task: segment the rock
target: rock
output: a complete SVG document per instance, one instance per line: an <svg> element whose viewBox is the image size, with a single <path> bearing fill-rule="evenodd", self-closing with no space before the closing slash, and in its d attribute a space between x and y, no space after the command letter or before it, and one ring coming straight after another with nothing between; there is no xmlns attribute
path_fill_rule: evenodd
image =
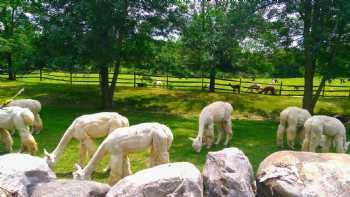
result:
<svg viewBox="0 0 350 197"><path fill-rule="evenodd" d="M236 148L227 148L220 151L214 152L209 152L207 156L206 162L203 171L204 193L205 196L216 197L226 196L227 197L255 197L255 181L252 167L248 159L242 151Z"/></svg>
<svg viewBox="0 0 350 197"><path fill-rule="evenodd" d="M44 183L40 183L30 188L29 191L31 197L73 197L71 196L78 197L104 197L110 189L110 185L95 182L91 181L66 180L55 180L53 181Z"/></svg>
<svg viewBox="0 0 350 197"><path fill-rule="evenodd" d="M27 187L35 184L41 182L47 182L51 180L56 178L54 172L50 169L45 161L41 158L33 156L26 154L13 153L0 156L0 187L7 192L12 194L13 196L17 196L24 197L28 196Z"/></svg>
<svg viewBox="0 0 350 197"><path fill-rule="evenodd" d="M260 165L257 172L257 180L258 196L264 197L273 196L295 197L300 196L330 196L345 197L350 195L350 156L346 154L332 153L317 153L305 152L281 151L272 154L266 158L264 160Z"/></svg>
<svg viewBox="0 0 350 197"><path fill-rule="evenodd" d="M199 197L203 196L203 190L202 179L200 171L192 164L187 162L180 162L178 163L173 163L163 164L155 167L140 171L132 175L126 177L121 180L111 188L106 197Z"/></svg>

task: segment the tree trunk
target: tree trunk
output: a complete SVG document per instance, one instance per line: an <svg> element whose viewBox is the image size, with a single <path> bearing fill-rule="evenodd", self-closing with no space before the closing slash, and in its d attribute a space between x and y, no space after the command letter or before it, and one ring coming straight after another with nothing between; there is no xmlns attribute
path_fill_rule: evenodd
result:
<svg viewBox="0 0 350 197"><path fill-rule="evenodd" d="M215 64L212 64L210 72L210 79L209 88L209 92L215 92L215 86L216 72L216 68Z"/></svg>
<svg viewBox="0 0 350 197"><path fill-rule="evenodd" d="M102 105L103 109L105 109L110 110L112 107L112 98L111 94L109 90L109 84L108 67L105 65L104 65L100 67L100 85L102 100Z"/></svg>
<svg viewBox="0 0 350 197"><path fill-rule="evenodd" d="M11 80L16 80L16 76L13 66L12 58L12 54L10 53L9 52L7 56L8 66L8 79Z"/></svg>

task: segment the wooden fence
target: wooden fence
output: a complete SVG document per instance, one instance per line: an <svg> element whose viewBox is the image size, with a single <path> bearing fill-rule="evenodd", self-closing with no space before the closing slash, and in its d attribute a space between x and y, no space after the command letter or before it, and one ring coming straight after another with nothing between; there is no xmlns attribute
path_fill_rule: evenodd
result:
<svg viewBox="0 0 350 197"><path fill-rule="evenodd" d="M132 87L136 88L147 87L154 87L174 89L192 90L207 91L210 79L206 76L188 77L180 77L168 75L151 75L133 72L135 73L120 73L117 82L118 86ZM78 73L56 72L52 72L44 70L42 70L24 74L17 74L17 80L44 81L52 81L73 84L99 84L99 75L95 73ZM242 79L230 79L216 78L215 91L221 93L236 93L234 94L242 93L257 94L260 92L249 87L254 84L259 84L263 87L269 86L269 83L263 83L258 81L250 81ZM276 91L276 95L283 96L303 96L304 90L304 85L285 85L281 80L273 85ZM322 97L346 97L350 98L350 86L330 85L326 85L321 94ZM6 74L1 74L0 79L5 79L7 78ZM319 86L314 86L314 92L315 94ZM110 80L112 77L112 73L110 73Z"/></svg>

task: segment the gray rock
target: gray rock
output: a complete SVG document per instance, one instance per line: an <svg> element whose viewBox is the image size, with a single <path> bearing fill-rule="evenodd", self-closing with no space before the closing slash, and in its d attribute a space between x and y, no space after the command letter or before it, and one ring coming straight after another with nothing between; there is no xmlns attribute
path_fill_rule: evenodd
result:
<svg viewBox="0 0 350 197"><path fill-rule="evenodd" d="M31 187L29 190L30 197L73 197L71 196L78 197L104 197L110 189L110 185L90 181L68 180L55 180L50 182L44 183L40 183Z"/></svg>
<svg viewBox="0 0 350 197"><path fill-rule="evenodd" d="M177 163L172 163L160 165L155 167L140 171L132 175L126 177L121 180L111 188L106 197L203 197L203 190L202 179L200 171L192 164L187 162L179 162Z"/></svg>
<svg viewBox="0 0 350 197"><path fill-rule="evenodd" d="M41 158L33 156L27 154L23 154L13 153L0 156L0 187L7 192L10 193L14 196L27 197L28 195L27 191L27 187L35 184L41 182L47 182L51 180L56 178L54 172L50 169L45 161Z"/></svg>
<svg viewBox="0 0 350 197"><path fill-rule="evenodd" d="M346 154L332 153L317 153L305 152L281 151L272 154L266 158L264 160L260 165L257 172L257 180L258 196L265 197L272 196L295 197L312 197L316 196L333 197L345 197L350 196L350 156Z"/></svg>
<svg viewBox="0 0 350 197"><path fill-rule="evenodd" d="M207 156L206 162L203 171L204 193L205 196L214 197L220 197L224 196L229 197L255 197L255 181L253 173L252 167L248 159L242 151L236 148L227 148L220 151L214 152L209 152Z"/></svg>

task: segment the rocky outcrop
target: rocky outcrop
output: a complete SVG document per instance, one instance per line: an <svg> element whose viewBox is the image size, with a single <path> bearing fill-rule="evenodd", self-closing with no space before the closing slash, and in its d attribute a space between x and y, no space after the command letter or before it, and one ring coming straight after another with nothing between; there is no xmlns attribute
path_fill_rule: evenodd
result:
<svg viewBox="0 0 350 197"><path fill-rule="evenodd" d="M56 178L54 172L50 169L45 161L41 158L33 156L27 154L23 154L13 153L0 156L0 186L5 192L10 193L14 196L19 196L24 197L28 196L27 187L36 184L40 182L47 182L51 180Z"/></svg>
<svg viewBox="0 0 350 197"><path fill-rule="evenodd" d="M272 154L265 159L260 165L257 172L257 180L258 196L264 197L273 196L293 197L302 196L330 196L345 197L350 195L350 156L346 154L324 153L298 152L290 151L281 151Z"/></svg>
<svg viewBox="0 0 350 197"><path fill-rule="evenodd" d="M255 197L255 182L252 167L248 159L242 151L236 148L227 148L220 151L214 152L209 152L207 156L206 162L203 170L204 192L204 196L217 197L225 196L228 197Z"/></svg>
<svg viewBox="0 0 350 197"><path fill-rule="evenodd" d="M104 197L110 189L110 185L95 182L91 181L66 180L65 180L55 180L50 182L44 183L40 183L34 186L29 189L29 193L31 197L73 197L71 196L78 197Z"/></svg>
<svg viewBox="0 0 350 197"><path fill-rule="evenodd" d="M181 162L177 163L170 163L161 165L151 168L144 170L138 172L133 175L125 177L112 187L110 191L108 192L107 197L162 197L166 196L171 197L199 197L203 196L203 186L201 174L197 168L193 164L186 162Z"/></svg>

